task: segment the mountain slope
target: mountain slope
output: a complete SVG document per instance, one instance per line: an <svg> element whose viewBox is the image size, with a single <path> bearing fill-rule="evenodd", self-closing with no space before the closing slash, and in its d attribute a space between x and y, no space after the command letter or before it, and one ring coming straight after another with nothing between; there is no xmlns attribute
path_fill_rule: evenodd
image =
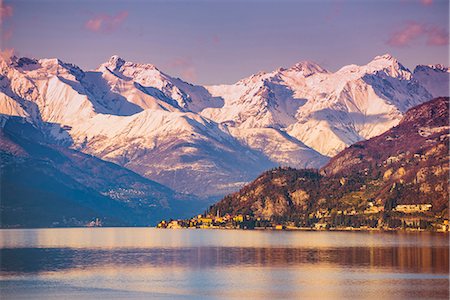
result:
<svg viewBox="0 0 450 300"><path fill-rule="evenodd" d="M396 125L407 109L431 99L433 95L417 82L410 71L389 54L376 57L365 66L352 65L343 67L339 71L332 73L313 63L301 62L288 69L281 69L268 73L260 73L243 80L231 86L218 86L206 87L215 96L223 96L225 103L223 108L207 108L201 114L218 122L228 122L239 128L283 128L287 134L326 156L333 156L350 144L375 136Z"/></svg>
<svg viewBox="0 0 450 300"><path fill-rule="evenodd" d="M408 110L399 125L374 138L354 144L337 155L321 170L297 170L289 168L281 168L268 171L236 193L229 195L212 207L210 211L214 216L219 209L222 214L229 213L233 215L246 214L264 218L281 218L294 220L303 218L320 209L332 209L344 211L365 210L371 204L384 206L387 212L399 204L414 204L431 203L433 213L439 216L448 216L449 132L449 98L438 98Z"/></svg>
<svg viewBox="0 0 450 300"><path fill-rule="evenodd" d="M449 95L449 80L450 68L439 65L428 65L430 66L418 65L414 70L414 78L423 86L435 97L441 96L441 97Z"/></svg>
<svg viewBox="0 0 450 300"><path fill-rule="evenodd" d="M246 144L230 135L226 125L219 124L194 113L204 105L217 106L220 100L210 96L205 88L190 85L161 73L155 66L129 63L115 56L94 72L85 72L74 66L55 59L34 60L16 59L10 62L2 61L2 88L0 95L8 101L1 105L5 115L24 116L32 124L64 145L119 164L184 193L194 193L206 196L222 195L238 188L264 170L277 164L258 149L249 148ZM297 149L315 160L303 164L321 164L327 159L306 146L300 145Z"/></svg>
<svg viewBox="0 0 450 300"><path fill-rule="evenodd" d="M84 225L94 218L100 218L104 225L145 225L152 224L161 217L186 215L187 211L194 212L193 207L201 209L204 204L191 196L178 194L168 188L140 176L119 166L65 147L49 144L46 137L22 119L9 117L0 131L1 177L1 223L2 227L19 226L37 227L48 226L65 226Z"/></svg>
<svg viewBox="0 0 450 300"><path fill-rule="evenodd" d="M116 163L180 192L197 194L206 197L218 197L237 189L266 169L280 165L301 168L318 168L327 163L328 159L350 144L375 136L396 125L408 108L431 99L434 93L442 93L441 82L449 73L427 71L425 76L419 71L412 73L390 55L382 55L363 66L350 65L332 73L314 63L301 62L289 68L255 74L232 85L204 86L193 85L163 73L153 65L128 62L117 56L113 56L96 70L86 71L57 59L35 59L22 58L0 59L0 113L9 116L20 116L58 144ZM432 83L435 77L440 79L437 84Z"/></svg>

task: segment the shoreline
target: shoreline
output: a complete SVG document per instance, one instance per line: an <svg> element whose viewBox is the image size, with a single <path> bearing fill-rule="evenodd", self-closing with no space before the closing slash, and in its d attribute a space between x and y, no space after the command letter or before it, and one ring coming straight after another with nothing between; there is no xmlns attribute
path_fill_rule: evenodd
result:
<svg viewBox="0 0 450 300"><path fill-rule="evenodd" d="M99 226L95 227L81 226L75 226L73 227L0 227L0 230L21 230L28 229L26 230L45 229L79 229L83 228L92 230L106 228L148 228L161 229L176 230L180 229L211 230L223 230L264 231L307 231L328 232L339 231L346 232L350 231L359 232L420 232L443 233L449 233L450 231L421 229L413 228L370 228L366 227L356 228L351 227L343 228L333 228L325 229L321 228L319 229L307 227L300 227L286 226L285 228L281 229L273 227L263 227L245 228L223 227L216 226L206 227L190 227L168 228L160 228L156 226Z"/></svg>
<svg viewBox="0 0 450 300"><path fill-rule="evenodd" d="M176 230L181 229L206 230L228 230L257 231L276 231L280 232L287 231L306 231L329 232L347 232L351 231L358 232L419 232L442 233L449 233L449 231L436 230L416 229L399 229L377 228L339 228L321 229L317 229L306 227L289 227L282 229L278 229L271 227L256 227L251 229L223 227L205 227L201 228L193 227L171 228L161 228L155 227L153 228L160 229Z"/></svg>

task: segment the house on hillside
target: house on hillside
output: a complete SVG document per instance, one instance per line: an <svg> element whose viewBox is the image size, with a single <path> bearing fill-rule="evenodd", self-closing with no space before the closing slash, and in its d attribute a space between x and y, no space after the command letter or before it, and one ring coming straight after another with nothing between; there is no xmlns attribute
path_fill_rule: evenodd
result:
<svg viewBox="0 0 450 300"><path fill-rule="evenodd" d="M432 207L432 204L409 204L405 205L397 205L394 209L394 211L406 213L410 213L421 212L430 211Z"/></svg>

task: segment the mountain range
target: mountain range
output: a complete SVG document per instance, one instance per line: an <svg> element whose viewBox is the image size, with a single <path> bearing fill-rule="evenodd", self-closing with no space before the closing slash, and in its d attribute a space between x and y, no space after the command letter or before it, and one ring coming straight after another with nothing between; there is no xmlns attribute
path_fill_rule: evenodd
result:
<svg viewBox="0 0 450 300"><path fill-rule="evenodd" d="M364 66L348 65L335 72L331 72L312 62L300 62L289 68L280 68L271 72L261 72L230 85L201 86L192 84L166 74L153 65L129 62L115 55L96 69L87 71L58 59L2 58L0 62L0 125L12 128L26 123L39 132L43 140L39 142L55 149L80 156L112 162L124 172L155 181L178 195L192 194L204 198L217 198L237 190L265 170L281 165L299 168L318 168L324 166L330 158L352 144L376 136L397 125L407 110L435 97L448 95L449 69L440 65L418 66L412 72L390 55L386 54L375 58Z"/></svg>
<svg viewBox="0 0 450 300"><path fill-rule="evenodd" d="M111 162L107 162L76 150L50 143L42 133L23 119L18 117L8 117L0 131L0 199L0 218L2 227L24 227L83 226L97 218L105 225L124 226L149 225L169 216L187 216L203 208L205 204L193 196L177 193L170 189Z"/></svg>
<svg viewBox="0 0 450 300"><path fill-rule="evenodd" d="M347 148L331 159L329 163L319 170L309 169L278 168L267 171L239 191L225 197L210 209L211 215L228 213L233 216L241 214L266 219L301 220L306 221L310 215L320 210L353 212L361 212L371 206L380 207L386 213L390 213L398 205L421 204L432 204L431 213L437 218L448 218L449 148L449 97L437 98L408 110L399 124L386 132L369 140L356 143Z"/></svg>

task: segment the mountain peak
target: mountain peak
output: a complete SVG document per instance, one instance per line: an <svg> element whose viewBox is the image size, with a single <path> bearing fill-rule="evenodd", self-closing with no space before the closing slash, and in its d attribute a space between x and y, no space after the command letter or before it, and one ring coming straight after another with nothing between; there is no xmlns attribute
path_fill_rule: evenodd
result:
<svg viewBox="0 0 450 300"><path fill-rule="evenodd" d="M108 65L111 67L112 71L116 71L122 67L125 63L125 60L121 58L121 57L117 55L112 55L108 61Z"/></svg>
<svg viewBox="0 0 450 300"><path fill-rule="evenodd" d="M62 61L60 59L56 58L41 58L43 59L39 59L39 62L43 64L50 65L60 65Z"/></svg>
<svg viewBox="0 0 450 300"><path fill-rule="evenodd" d="M316 73L328 73L328 71L316 63L315 62L307 61L301 61L289 68L289 70L303 73L304 76L308 76L313 74Z"/></svg>
<svg viewBox="0 0 450 300"><path fill-rule="evenodd" d="M418 73L416 72L431 70L445 72L450 72L450 68L445 66L441 64L437 64L433 65L417 65L414 70L414 73Z"/></svg>
<svg viewBox="0 0 450 300"><path fill-rule="evenodd" d="M382 71L386 72L390 76L397 78L401 78L410 79L411 77L411 71L404 66L394 57L390 54L385 54L383 55L377 56L370 62L367 65L371 71Z"/></svg>
<svg viewBox="0 0 450 300"><path fill-rule="evenodd" d="M129 61L127 61L119 56L120 55L114 55L110 57L110 59L101 66L105 66L113 72L117 72L120 70L125 68L125 67L134 69L145 70L154 70L159 71L154 65L145 63L136 63Z"/></svg>
<svg viewBox="0 0 450 300"><path fill-rule="evenodd" d="M387 53L383 55L376 56L373 60L382 60L397 61L396 58L391 55L392 54Z"/></svg>
<svg viewBox="0 0 450 300"><path fill-rule="evenodd" d="M371 61L370 61L368 65L373 66L377 66L382 68L389 67L403 68L406 69L403 65L401 65L397 59L390 54L383 54L385 55L381 55L374 57L375 58Z"/></svg>

